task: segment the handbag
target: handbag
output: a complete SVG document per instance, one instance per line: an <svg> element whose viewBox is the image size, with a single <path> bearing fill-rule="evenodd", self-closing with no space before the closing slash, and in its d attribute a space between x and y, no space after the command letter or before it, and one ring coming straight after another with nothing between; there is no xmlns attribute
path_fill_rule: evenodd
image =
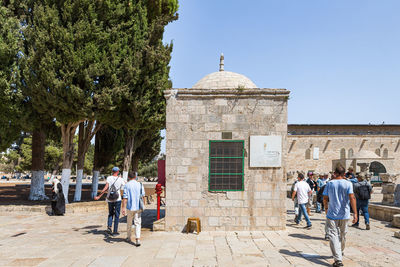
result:
<svg viewBox="0 0 400 267"><path fill-rule="evenodd" d="M143 187L142 183L140 183L141 187L140 189L139 204L139 210L143 212L145 210L145 206L142 195L143 195L142 189Z"/></svg>

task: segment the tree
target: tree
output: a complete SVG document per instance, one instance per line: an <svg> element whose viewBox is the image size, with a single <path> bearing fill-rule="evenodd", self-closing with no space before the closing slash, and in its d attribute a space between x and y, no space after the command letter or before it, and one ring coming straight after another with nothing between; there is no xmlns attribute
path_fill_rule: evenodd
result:
<svg viewBox="0 0 400 267"><path fill-rule="evenodd" d="M171 86L169 79L169 63L172 46L162 44L162 37L164 26L178 17L174 15L177 9L163 8L165 3L177 1L152 1L152 6L147 5L150 1L132 1L125 14L111 13L112 18L110 22L120 26L110 29L114 40L124 40L124 42L115 42L110 45L112 52L108 55L118 63L110 64L107 74L101 82L108 84L112 89L110 93L114 108L103 113L100 119L115 128L123 128L125 136L125 142L123 168L123 175L126 180L134 150L135 138L139 130L158 131L164 127L165 121L165 101L163 95L163 90ZM122 79L113 80L114 75ZM171 13L163 14L165 9ZM116 51L123 51L117 55Z"/></svg>
<svg viewBox="0 0 400 267"><path fill-rule="evenodd" d="M97 133L101 126L101 123L93 121L85 121L80 123L79 126L78 155L77 168L76 181L74 199L74 201L81 201L82 184L82 180L85 162L85 157L90 145L90 143L96 133Z"/></svg>
<svg viewBox="0 0 400 267"><path fill-rule="evenodd" d="M154 132L144 130L140 130L138 135L135 137L136 143L135 141L134 152L132 158L131 168L133 172L138 172L139 168L139 163L146 164L153 160L160 152L160 147L162 138L159 131L152 131Z"/></svg>
<svg viewBox="0 0 400 267"><path fill-rule="evenodd" d="M12 11L7 6L6 2L1 1L0 6L0 85L0 151L5 151L18 138L20 131L19 119L20 111L18 104L21 96L16 89L16 82L18 78L18 67L17 63L21 40L18 21L13 15Z"/></svg>
<svg viewBox="0 0 400 267"><path fill-rule="evenodd" d="M117 152L121 150L123 146L123 135L122 130L117 130L109 126L104 125L97 133L95 137L94 158L93 166L92 187L92 199L97 195L98 187L98 181L100 172L110 164L116 156Z"/></svg>
<svg viewBox="0 0 400 267"><path fill-rule="evenodd" d="M29 90L28 94L33 107L39 114L47 114L56 119L60 126L63 146L63 166L61 182L66 199L68 194L69 182L74 156L74 145L73 141L76 130L80 123L86 121L95 121L95 116L98 109L97 102L105 102L101 99L108 96L102 94L97 80L102 74L102 66L105 52L101 47L107 35L98 19L97 3L89 0L73 1L42 0L32 2L28 9L31 14L27 19L27 25L32 26L24 28L24 36L26 40L26 55L24 59L24 70L27 74L25 82Z"/></svg>

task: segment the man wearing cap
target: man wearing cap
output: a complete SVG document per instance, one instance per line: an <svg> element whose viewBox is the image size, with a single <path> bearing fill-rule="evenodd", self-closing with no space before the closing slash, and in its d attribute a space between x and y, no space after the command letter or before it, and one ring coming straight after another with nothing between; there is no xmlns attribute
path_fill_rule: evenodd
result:
<svg viewBox="0 0 400 267"><path fill-rule="evenodd" d="M358 182L358 181L354 173L354 170L351 166L350 168L349 166L348 171L345 176L348 180L349 181L353 183L354 184Z"/></svg>
<svg viewBox="0 0 400 267"><path fill-rule="evenodd" d="M371 185L366 179L366 175L362 172L357 176L358 182L354 184L354 193L356 198L357 206L357 214L359 215L360 208L362 210L364 217L366 228L366 230L370 230L369 217L368 207L371 196L373 190ZM352 225L354 227L358 227L359 225L359 216L357 216L357 222Z"/></svg>
<svg viewBox="0 0 400 267"><path fill-rule="evenodd" d="M107 190L107 196L106 201L108 202L108 206L109 212L107 224L107 231L109 234L118 235L118 230L119 218L121 206L121 202L122 200L120 192L125 184L124 180L118 176L119 172L119 167L112 167L112 175L107 177L106 184L100 194L93 199L98 200ZM112 233L112 223L114 217L114 230Z"/></svg>

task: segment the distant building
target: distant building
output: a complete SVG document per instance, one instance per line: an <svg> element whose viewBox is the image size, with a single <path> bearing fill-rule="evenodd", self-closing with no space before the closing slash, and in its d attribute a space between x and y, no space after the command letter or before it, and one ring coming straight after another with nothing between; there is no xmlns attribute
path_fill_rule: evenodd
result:
<svg viewBox="0 0 400 267"><path fill-rule="evenodd" d="M380 173L400 173L400 125L388 125L356 124L352 125L348 124L288 124L288 131L287 172L306 171L311 170L322 173L332 171L339 164L347 168L352 166L355 172L360 172L364 167L366 172L370 172L377 176Z"/></svg>

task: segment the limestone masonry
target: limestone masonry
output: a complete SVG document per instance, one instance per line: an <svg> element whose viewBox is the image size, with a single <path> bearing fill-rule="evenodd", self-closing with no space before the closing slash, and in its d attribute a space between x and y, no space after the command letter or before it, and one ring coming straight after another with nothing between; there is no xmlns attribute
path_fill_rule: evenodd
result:
<svg viewBox="0 0 400 267"><path fill-rule="evenodd" d="M249 144L250 136L280 136L282 140L282 151L287 151L287 103L289 91L281 89L250 88L255 85L243 75L223 72L223 58L221 71L205 76L193 89L172 89L164 92L167 100L166 147L166 230L180 231L184 229L188 217L199 217L204 231L223 230L276 230L285 228L286 209L285 205L286 191L286 161L285 152L281 153L281 167L249 168ZM222 141L243 141L244 146L243 175L242 189L219 191L212 190L210 168L210 141ZM223 183L229 182L228 176L220 176L214 180L225 179ZM206 77L211 77L211 81Z"/></svg>

